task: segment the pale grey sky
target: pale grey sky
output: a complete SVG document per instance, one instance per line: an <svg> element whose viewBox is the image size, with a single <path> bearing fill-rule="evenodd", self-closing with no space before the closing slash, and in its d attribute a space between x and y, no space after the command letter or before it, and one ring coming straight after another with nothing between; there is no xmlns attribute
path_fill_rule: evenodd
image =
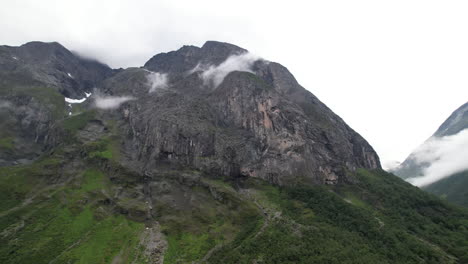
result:
<svg viewBox="0 0 468 264"><path fill-rule="evenodd" d="M207 40L217 40L233 43L269 60L279 62L289 68L301 84L317 96L371 143L385 163L395 160L401 161L416 147L431 135L450 113L468 100L468 1L399 0L387 1L370 0L316 1L256 1L238 0L234 1L208 0L189 1L86 0L76 1L54 0L19 0L11 1L1 0L0 19L0 44L19 45L32 40L58 41L68 48L99 59L113 67L140 66L154 54L177 49L183 45L201 45Z"/></svg>

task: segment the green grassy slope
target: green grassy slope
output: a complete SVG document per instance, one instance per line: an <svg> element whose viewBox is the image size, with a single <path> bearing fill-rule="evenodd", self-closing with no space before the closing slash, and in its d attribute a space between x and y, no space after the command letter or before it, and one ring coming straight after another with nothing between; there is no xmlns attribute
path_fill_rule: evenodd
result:
<svg viewBox="0 0 468 264"><path fill-rule="evenodd" d="M254 260L258 263L468 263L468 223L467 212L453 207L385 172L360 170L357 175L360 182L355 185L327 187L323 186L314 187L280 188L264 186L260 187L258 192L264 207L271 210L269 223L262 231L224 247L213 255L210 263L250 263Z"/></svg>
<svg viewBox="0 0 468 264"><path fill-rule="evenodd" d="M440 197L450 202L467 207L468 207L468 172L462 172L436 182L430 185L424 187L423 189Z"/></svg>
<svg viewBox="0 0 468 264"><path fill-rule="evenodd" d="M164 254L164 263L190 263L195 260L210 263L318 263L468 263L468 213L414 187L393 175L380 171L359 170L356 174L358 184L337 186L293 187L277 187L255 179L238 182L225 181L202 177L190 183L183 174L198 175L198 172L182 171L165 175L164 183L170 186L160 198L156 197L154 218L161 224L164 240L168 241ZM123 263L152 263L150 257L144 255L145 245L140 241L148 220L133 217L122 208L129 210L146 206L138 197L114 198L116 187L126 186L131 189L136 176L126 175L119 178L119 183L110 179L116 178L115 172L111 175L100 165L108 158L88 155L83 163L87 169L64 170L62 165L68 155L55 154L31 165L0 168L0 181L2 204L0 215L0 263L111 263L117 259ZM193 202L182 208L172 204L165 198L179 199L179 190ZM108 161L104 167L112 166Z"/></svg>
<svg viewBox="0 0 468 264"><path fill-rule="evenodd" d="M348 177L356 179L355 183L332 186L316 186L300 185L284 187L275 186L254 178L240 179L222 178L217 175L206 175L188 168L162 169L148 176L129 171L121 166L120 139L116 122L107 121L96 111L87 111L56 121L57 129L61 129L62 143L31 164L0 168L0 263L163 263L200 263L468 263L468 212L416 188L393 175L380 171L359 170ZM80 130L99 119L106 128L98 140L80 139ZM7 147L8 141L2 142Z"/></svg>

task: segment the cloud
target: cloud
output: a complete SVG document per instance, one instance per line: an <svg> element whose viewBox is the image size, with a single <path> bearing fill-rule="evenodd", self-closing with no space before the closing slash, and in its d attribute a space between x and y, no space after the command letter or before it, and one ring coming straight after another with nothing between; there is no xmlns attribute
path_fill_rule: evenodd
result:
<svg viewBox="0 0 468 264"><path fill-rule="evenodd" d="M419 164L426 163L430 165L423 170L423 175L408 179L409 182L417 186L425 186L457 173L468 170L468 129L465 129L457 134L440 138L434 137L427 141L414 152L414 159Z"/></svg>
<svg viewBox="0 0 468 264"><path fill-rule="evenodd" d="M224 62L217 66L211 66L202 72L201 76L205 84L211 84L215 87L219 86L227 75L231 72L236 71L241 71L252 72L251 67L260 57L256 56L251 53L244 53L239 55L233 55L227 58ZM204 66L197 65L192 71L192 72L198 69L202 69L203 71Z"/></svg>
<svg viewBox="0 0 468 264"><path fill-rule="evenodd" d="M397 168L401 165L401 162L394 160L388 160L384 162L382 162L382 166L384 170L390 171L390 172Z"/></svg>
<svg viewBox="0 0 468 264"><path fill-rule="evenodd" d="M130 96L96 96L94 99L94 103L97 108L108 110L109 109L113 109L118 108L121 104L131 100L135 100L135 98Z"/></svg>
<svg viewBox="0 0 468 264"><path fill-rule="evenodd" d="M3 108L11 108L12 106L12 104L8 101L4 100L0 100L0 109Z"/></svg>
<svg viewBox="0 0 468 264"><path fill-rule="evenodd" d="M149 73L147 76L148 82L150 86L149 92L151 93L159 89L166 89L168 86L168 78L167 74L163 73L154 72L148 71Z"/></svg>

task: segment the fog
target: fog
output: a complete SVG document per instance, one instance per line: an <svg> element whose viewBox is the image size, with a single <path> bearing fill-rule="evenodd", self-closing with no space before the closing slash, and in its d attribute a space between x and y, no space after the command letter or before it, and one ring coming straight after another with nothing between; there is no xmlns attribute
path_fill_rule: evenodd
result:
<svg viewBox="0 0 468 264"><path fill-rule="evenodd" d="M106 96L96 95L94 98L94 104L97 108L107 110L118 108L120 105L126 102L131 100L135 100L135 98L130 96Z"/></svg>
<svg viewBox="0 0 468 264"><path fill-rule="evenodd" d="M425 186L462 171L468 170L468 164L467 160L468 154L468 129L465 129L454 135L439 138L437 137L432 137L416 150L413 154L416 163L421 164L426 163L431 164L423 170L423 175L408 179L408 181L417 186Z"/></svg>

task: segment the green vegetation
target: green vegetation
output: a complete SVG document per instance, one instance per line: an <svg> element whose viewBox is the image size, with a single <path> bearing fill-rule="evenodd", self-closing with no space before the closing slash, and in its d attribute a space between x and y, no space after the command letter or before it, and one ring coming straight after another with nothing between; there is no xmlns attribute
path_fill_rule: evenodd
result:
<svg viewBox="0 0 468 264"><path fill-rule="evenodd" d="M65 106L64 96L59 93L56 89L32 83L25 85L15 85L0 83L0 96L22 96L31 97L40 102L42 106L47 107L52 115L53 119L59 119L65 116Z"/></svg>
<svg viewBox="0 0 468 264"><path fill-rule="evenodd" d="M467 207L468 207L468 172L462 172L436 182L430 185L424 187L424 191L425 190L438 196L450 202Z"/></svg>
<svg viewBox="0 0 468 264"><path fill-rule="evenodd" d="M5 138L0 138L0 149L13 150L14 146L14 138L12 137L3 137Z"/></svg>
<svg viewBox="0 0 468 264"><path fill-rule="evenodd" d="M77 115L71 116L65 119L62 124L64 129L68 132L73 135L79 130L84 128L88 122L94 118L94 114L96 114L92 111L88 111Z"/></svg>
<svg viewBox="0 0 468 264"><path fill-rule="evenodd" d="M220 181L208 180L204 180L203 184L198 186L194 186L185 191L186 195L195 201L188 206L182 204L175 208L168 204L162 202L157 205L156 210L159 214L158 220L161 224L168 241L168 248L164 256L164 263L189 263L193 261L200 260L215 246L234 241L238 234L247 232L249 234L251 230L244 228L252 223L257 223L259 218L259 213L253 204L241 200L236 192L228 185ZM173 186L174 190L180 188L180 186Z"/></svg>
<svg viewBox="0 0 468 264"><path fill-rule="evenodd" d="M102 193L107 189L106 178L103 173L96 169L89 169L82 173L78 173L72 183L63 182L51 188L46 183L52 175L60 176L59 168L61 163L56 159L44 159L30 166L1 168L0 179L2 206L0 216L0 263L110 263L118 255L123 262L135 258L136 251L138 251L139 235L143 229L144 224L131 221L120 215L113 214L101 201L105 198Z"/></svg>
<svg viewBox="0 0 468 264"><path fill-rule="evenodd" d="M246 236L236 245L227 245L213 254L210 263L250 263L254 260L258 263L464 263L468 262L468 212L453 207L434 197L425 193L392 175L381 171L372 171L360 170L355 176L359 179L359 183L353 185L275 188L256 182L251 184L251 188L259 191L257 198L263 207L268 208L268 202L274 205L269 207L270 213L279 209L279 217L271 218L266 228L255 236Z"/></svg>
<svg viewBox="0 0 468 264"><path fill-rule="evenodd" d="M230 182L205 177L195 170L161 172L153 181L153 215L160 224L167 243L164 263L189 263L204 259L210 263L468 263L468 213L414 187L393 175L380 171L359 170L353 175L358 183L332 186L311 186L301 185L285 187L274 186L257 179L250 178L241 182L242 190L236 189ZM140 237L144 231L145 213L148 207L135 188L142 178L126 171L113 162L114 154L108 156L102 153L112 153L113 139L106 138L85 144L79 148L86 169L63 169L70 154L59 149L31 165L6 167L0 168L0 263L111 263L117 259L123 263L147 263ZM115 199L116 190L124 186L125 192ZM101 168L112 170L112 181ZM127 211L125 216L118 211Z"/></svg>
<svg viewBox="0 0 468 264"><path fill-rule="evenodd" d="M104 159L111 160L115 157L117 158L119 156L119 152L117 146L116 147L117 142L114 141L109 138L105 138L95 142L93 142L86 144L85 148L89 153L89 157L92 158L100 158Z"/></svg>

